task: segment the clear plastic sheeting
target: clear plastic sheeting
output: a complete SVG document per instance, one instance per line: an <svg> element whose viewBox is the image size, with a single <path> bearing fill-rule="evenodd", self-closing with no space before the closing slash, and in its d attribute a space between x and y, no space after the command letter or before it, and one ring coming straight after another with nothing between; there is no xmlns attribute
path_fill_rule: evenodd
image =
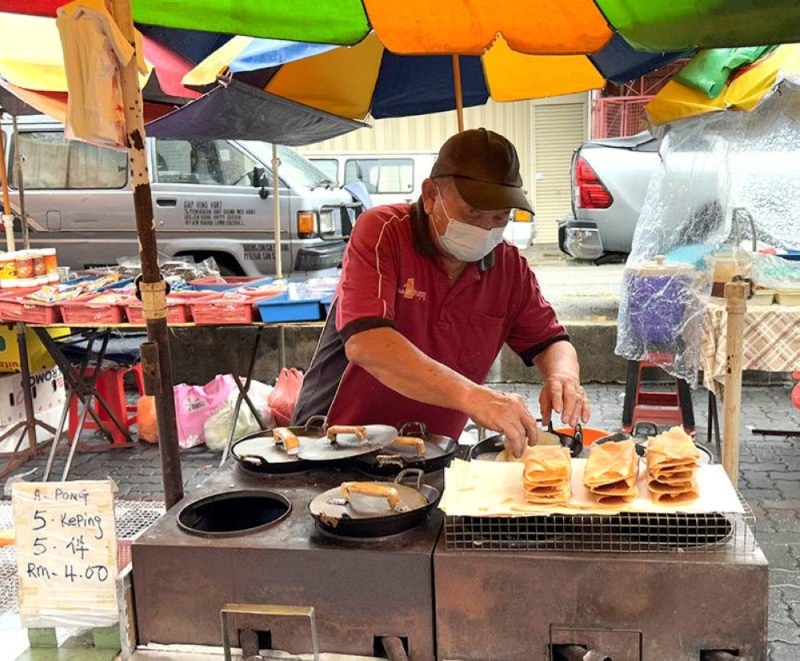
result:
<svg viewBox="0 0 800 661"><path fill-rule="evenodd" d="M740 253L770 250L780 255L800 250L800 80L783 79L753 112L723 111L659 127L661 163L652 176L634 236L632 250L625 268L620 304L616 353L627 359L653 362L674 376L696 385L699 368L704 314L711 293L721 294L731 262L734 276L750 277L750 255L741 260ZM738 265L746 265L747 272L737 272Z"/></svg>

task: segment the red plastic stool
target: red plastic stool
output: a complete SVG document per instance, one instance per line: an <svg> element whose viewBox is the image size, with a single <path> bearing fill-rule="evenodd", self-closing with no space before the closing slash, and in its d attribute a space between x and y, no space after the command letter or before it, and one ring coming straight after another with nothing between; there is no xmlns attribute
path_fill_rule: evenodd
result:
<svg viewBox="0 0 800 661"><path fill-rule="evenodd" d="M144 382L141 362L130 367L102 369L95 387L96 393L100 396L117 419L128 430L136 421L136 405L128 405L125 392L125 376L129 374L133 375L136 388L140 396L144 394ZM96 397L92 397L92 406L105 431L110 433L114 444L125 444L128 440L125 434L121 431L98 401ZM69 438L73 438L79 422L79 398L73 394L70 401L69 432ZM83 429L98 429L98 425L88 412L84 422ZM86 376L89 380L93 377L95 368L86 369Z"/></svg>
<svg viewBox="0 0 800 661"><path fill-rule="evenodd" d="M628 361L628 367L623 415L623 430L629 432L639 422L645 421L652 422L660 426L683 426L686 433L694 437L695 424L690 387L683 379L675 379L670 383L661 383L659 388L647 388L643 382L643 376L646 369L660 369L656 364L644 361Z"/></svg>
<svg viewBox="0 0 800 661"><path fill-rule="evenodd" d="M794 405L797 409L800 409L800 371L794 371L792 377L799 381L794 387L791 394L792 401Z"/></svg>

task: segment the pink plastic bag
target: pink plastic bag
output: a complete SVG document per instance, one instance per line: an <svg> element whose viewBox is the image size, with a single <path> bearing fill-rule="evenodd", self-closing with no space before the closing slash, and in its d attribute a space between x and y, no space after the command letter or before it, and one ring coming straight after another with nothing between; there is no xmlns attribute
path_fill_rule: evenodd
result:
<svg viewBox="0 0 800 661"><path fill-rule="evenodd" d="M285 426L289 424L294 410L303 381L303 373L295 368L283 368L278 375L275 385L268 398L268 403L276 422L277 426Z"/></svg>
<svg viewBox="0 0 800 661"><path fill-rule="evenodd" d="M204 443L204 425L208 418L212 415L224 404L230 393L237 389L235 377L229 374L217 376L205 386L197 386L185 384L174 385L174 393L179 444L181 448L190 448Z"/></svg>

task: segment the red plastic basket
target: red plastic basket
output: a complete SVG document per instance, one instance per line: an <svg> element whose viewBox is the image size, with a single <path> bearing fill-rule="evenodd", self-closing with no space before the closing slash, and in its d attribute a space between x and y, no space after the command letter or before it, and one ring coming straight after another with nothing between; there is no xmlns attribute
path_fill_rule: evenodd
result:
<svg viewBox="0 0 800 661"><path fill-rule="evenodd" d="M251 297L235 294L224 294L215 293L190 303L192 315L195 323L215 325L220 324L250 324L255 320L254 310L254 301Z"/></svg>
<svg viewBox="0 0 800 661"><path fill-rule="evenodd" d="M0 297L0 320L7 321L21 321L36 324L52 324L61 322L61 314L57 305L32 300L23 295L9 295Z"/></svg>
<svg viewBox="0 0 800 661"><path fill-rule="evenodd" d="M167 310L167 324L177 324L190 323L192 320L190 305L191 300L195 300L199 298L206 298L209 294L197 292L191 292L187 293L179 293L171 294L166 298ZM127 317L129 323L137 325L146 325L142 302L134 297L132 297L123 303Z"/></svg>
<svg viewBox="0 0 800 661"><path fill-rule="evenodd" d="M91 303L104 294L84 297L60 304L60 309L64 323L79 325L84 324L119 324L125 322L125 311L121 304L116 305L105 303Z"/></svg>

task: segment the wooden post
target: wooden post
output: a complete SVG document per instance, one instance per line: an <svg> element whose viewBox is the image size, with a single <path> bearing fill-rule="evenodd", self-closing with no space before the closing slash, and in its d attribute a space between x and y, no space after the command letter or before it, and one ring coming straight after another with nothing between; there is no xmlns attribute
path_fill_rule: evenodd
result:
<svg viewBox="0 0 800 661"><path fill-rule="evenodd" d="M724 417L722 459L725 470L734 486L738 486L739 440L741 417L741 398L743 351L744 318L747 306L746 302L749 292L749 284L745 282L728 282L724 289L727 313L726 330L727 334L726 355L726 368L724 380Z"/></svg>
<svg viewBox="0 0 800 661"><path fill-rule="evenodd" d="M458 132L463 132L464 128L463 111L463 94L461 82L460 65L459 55L452 55L455 94L458 128Z"/></svg>
<svg viewBox="0 0 800 661"><path fill-rule="evenodd" d="M172 365L166 316L166 289L158 264L155 225L146 156L142 98L135 56L121 71L120 81L126 125L128 150L142 273L140 288L149 342L142 346L142 361L146 379L155 398L165 502L168 509L183 497L183 487L173 393ZM130 0L112 0L113 17L127 41L135 48L135 38Z"/></svg>

